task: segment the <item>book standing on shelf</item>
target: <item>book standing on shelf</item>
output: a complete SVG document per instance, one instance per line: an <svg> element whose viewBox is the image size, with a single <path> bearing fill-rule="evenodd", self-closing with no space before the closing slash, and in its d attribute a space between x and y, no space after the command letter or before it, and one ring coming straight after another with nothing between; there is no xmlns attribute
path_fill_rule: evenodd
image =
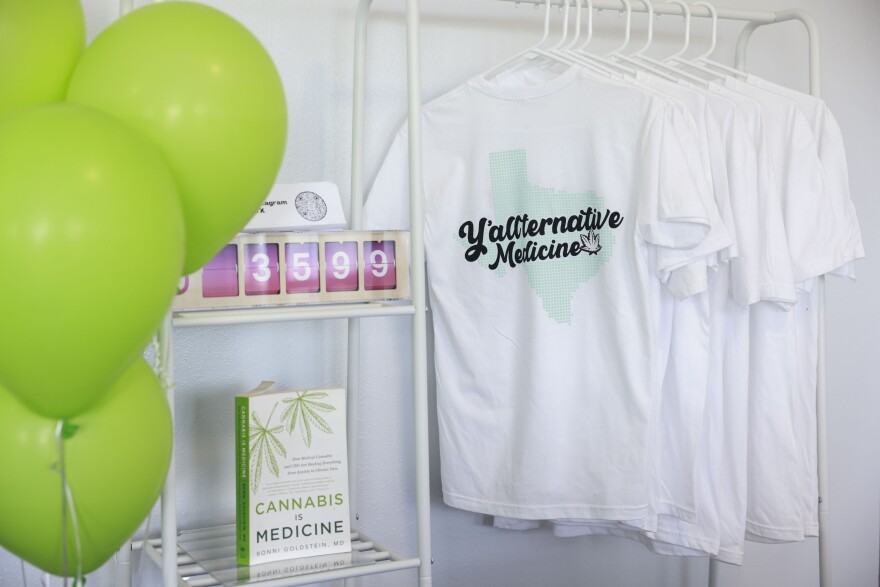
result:
<svg viewBox="0 0 880 587"><path fill-rule="evenodd" d="M236 549L238 565L251 565L279 560L347 552L351 551L346 437L345 390L340 388L290 391L277 391L274 382L263 382L259 387L235 398L236 422Z"/></svg>

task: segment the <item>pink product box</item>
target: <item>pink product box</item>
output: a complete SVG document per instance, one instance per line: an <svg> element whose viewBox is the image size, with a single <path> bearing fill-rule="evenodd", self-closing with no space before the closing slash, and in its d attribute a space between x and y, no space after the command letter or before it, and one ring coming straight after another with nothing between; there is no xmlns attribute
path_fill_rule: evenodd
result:
<svg viewBox="0 0 880 587"><path fill-rule="evenodd" d="M173 305L175 311L260 307L268 306L409 299L410 295L409 272L409 233L404 231L346 231L325 233L291 233L241 234L199 271L183 278Z"/></svg>

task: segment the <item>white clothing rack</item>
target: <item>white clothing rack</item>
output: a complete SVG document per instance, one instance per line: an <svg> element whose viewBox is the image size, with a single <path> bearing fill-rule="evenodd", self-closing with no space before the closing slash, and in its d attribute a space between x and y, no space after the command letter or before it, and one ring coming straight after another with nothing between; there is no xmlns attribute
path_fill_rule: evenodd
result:
<svg viewBox="0 0 880 587"><path fill-rule="evenodd" d="M832 587L830 536L830 513L827 436L826 396L825 299L825 279L822 275L818 280L819 294L819 335L817 381L817 418L819 509L819 553L820 587ZM821 72L819 54L820 47L818 25L810 13L800 9L788 9L777 11L762 11L715 7L717 19L747 21L737 41L735 64L737 69L745 71L748 44L754 31L761 26L795 20L804 24L808 35L810 93L817 98L821 96ZM666 2L652 2L654 14L682 15L681 6ZM625 6L618 0L593 0L593 10L620 10ZM717 561L711 559L709 574L709 587L718 587L719 581ZM691 16L712 18L712 13L705 6L689 5ZM517 4L545 5L546 0L500 0ZM637 0L632 7L633 12L648 12L647 6ZM562 6L571 0L551 0L552 4Z"/></svg>
<svg viewBox="0 0 880 587"><path fill-rule="evenodd" d="M419 55L419 0L405 0L407 37L407 74L410 174L411 258L412 305L404 307L369 305L355 311L322 308L239 313L206 313L203 319L175 315L174 322L179 326L213 323L233 323L344 317L349 319L348 387L349 391L349 443L357 440L358 371L359 355L359 318L369 316L412 314L413 387L418 539L418 558L405 560L392 554L382 569L321 574L312 580L346 579L360 574L418 567L418 587L431 587L430 493L428 459L428 417L424 240L423 236L424 218L422 193L420 60ZM373 0L359 0L356 14L350 226L355 230L360 227L364 188L363 178L367 23ZM824 281L820 281L818 389L817 396L819 459L820 585L831 587L826 427L825 404ZM744 70L748 42L754 30L764 25L797 19L805 25L809 36L810 90L815 97L820 95L819 38L815 21L807 12L796 9L775 12L717 8L718 19L747 21L737 44L736 67ZM129 570L130 549L142 549L163 567L163 587L175 587L181 583L178 574L178 564L174 460L162 493L162 552L155 550L159 541L151 540L125 545L119 557L122 570ZM170 360L171 317L160 330L161 352L167 366ZM356 487L357 453L353 443L349 446L350 483ZM657 2L653 7L656 14L681 14L681 9L675 4ZM613 0L594 0L593 9L619 10L622 4ZM714 560L709 571L709 587L717 587L718 577ZM705 7L693 6L691 16L710 17ZM301 576L297 581L270 581L267 585L304 584ZM124 571L116 584L130 586L130 575ZM544 0L501 0L529 4L544 4ZM123 13L131 8L131 0L119 0ZM168 385L169 404L173 407L174 388ZM352 518L356 517L356 503L352 492ZM642 6L634 6L633 12L647 12ZM552 0L560 6L563 0Z"/></svg>
<svg viewBox="0 0 880 587"><path fill-rule="evenodd" d="M418 0L407 0L407 37L409 116L410 189L413 253L422 247L421 237L424 219L421 209L421 187L422 168L421 151L421 127L420 70L418 56ZM821 587L832 587L830 558L830 502L828 494L826 393L825 370L825 278L819 277L819 341L817 382L819 517L819 562ZM775 11L763 11L716 7L717 19L746 21L746 25L738 38L735 66L744 72L749 41L754 31L761 26L795 20L802 22L808 33L810 94L818 98L821 93L821 79L818 26L811 14L798 8ZM366 21L373 0L359 0L357 15L353 127L352 200L352 219L354 228L358 226L363 190L363 141L365 113L364 101L366 72ZM430 532L427 505L419 502L419 555L423 563L420 568L420 587L430 585L430 569L424 563L430 556ZM421 468L427 469L427 445L417 445L416 454L420 471L418 495L423 496L427 493L422 486ZM681 8L676 4L658 2L653 4L654 14L681 15ZM621 10L622 4L616 0L593 0L593 10ZM423 343L424 320L419 324L413 324L413 347ZM719 580L715 559L710 562L709 587L717 587ZM708 7L691 6L691 17L713 17ZM547 0L500 0L515 3L543 5ZM421 263L417 263L414 255L413 268L419 267L420 275L413 274L413 284L423 280ZM418 442L423 441L419 432L421 408L417 408L416 422ZM638 2L631 8L635 12L647 12L647 6ZM420 397L419 385L422 374L416 376L416 397ZM562 6L565 0L552 0L553 4ZM416 318L424 318L424 312L417 310Z"/></svg>

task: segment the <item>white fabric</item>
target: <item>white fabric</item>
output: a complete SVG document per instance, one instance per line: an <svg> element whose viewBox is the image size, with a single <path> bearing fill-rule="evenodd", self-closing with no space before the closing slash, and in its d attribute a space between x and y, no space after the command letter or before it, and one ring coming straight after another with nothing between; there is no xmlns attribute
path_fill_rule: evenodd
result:
<svg viewBox="0 0 880 587"><path fill-rule="evenodd" d="M686 264L689 258L674 251L695 248L709 233L718 210L707 209L705 180L687 167L689 157L673 129L676 114L654 97L570 72L546 83L528 87L505 87L477 79L426 106L424 116L426 247L434 327L443 492L447 504L485 514L534 519L557 518L638 519L647 517L649 499L650 411L659 386L655 362L661 284L656 276L673 268L663 258ZM543 225L542 219L579 214L588 207L620 213L619 227L596 230L602 249L598 254L510 265L497 257L498 245L520 249L529 240L579 243L586 232L548 234L496 243L479 240L481 218L487 219L484 238L524 215ZM401 132L377 177L364 211L365 227L399 228L407 225L405 135Z"/></svg>
<svg viewBox="0 0 880 587"><path fill-rule="evenodd" d="M799 451L793 423L796 333L793 314L787 308L761 300L752 306L750 316L749 404L747 538L758 541L803 541L802 513L799 502L804 485L798 474ZM735 101L742 113L757 122L756 144L761 145L761 130L772 170L774 193L785 217L786 202L793 200L795 190L803 192L805 202L820 201L823 185L811 133L796 108L790 103L742 95L740 84L726 77L723 87L712 83L713 90ZM793 276L796 266L792 252L793 234L785 223Z"/></svg>
<svg viewBox="0 0 880 587"><path fill-rule="evenodd" d="M652 437L656 437L652 467L653 488L648 517L641 520L627 520L627 525L644 530L657 530L657 514L674 516L695 523L694 470L697 446L700 438L707 385L709 352L709 312L706 264L717 264L715 248L722 239L707 238L703 247L687 252L707 257L707 262L691 263L664 276L672 282L674 292L702 292L685 299L677 299L668 291L662 291L662 308L659 328L662 352L658 354L660 373L664 372L662 390L652 407ZM679 133L683 139L694 143L690 149L700 154L699 165L692 169L693 173L703 173L710 184L721 218L716 230L735 234L727 183L727 171L717 123L711 115L705 97L683 87L653 84L649 77L640 75L635 82L620 81L621 85L633 85L669 101L691 132L682 127ZM553 78L551 74L535 67L499 76L497 81L507 86L539 83ZM727 260L737 255L735 245L719 251L721 258ZM567 519L558 521L567 526L578 525L582 520ZM508 527L516 524L503 519L498 525ZM676 266L681 263L681 258L667 263Z"/></svg>
<svg viewBox="0 0 880 587"><path fill-rule="evenodd" d="M837 251L821 260L825 263L817 266L816 270L851 279L855 277L853 260L865 257L861 233L850 195L847 164L842 136L838 125L823 100L772 83L750 75L748 83L794 100L809 123L817 142L818 154L824 174L825 186L823 213L827 215L825 226L816 227L831 251ZM818 536L818 500L816 406L817 371L819 327L817 309L819 305L818 290L809 286L800 294L795 319L797 342L797 377L795 397L795 415L797 444L801 451L801 467L806 489L803 493L804 527L806 536Z"/></svg>
<svg viewBox="0 0 880 587"><path fill-rule="evenodd" d="M494 516L497 528L531 530L550 519L555 536L614 535L640 541L655 553L691 556L711 555L724 562L742 564L744 539L770 542L800 540L817 532L815 399L818 332L816 277L828 273L854 278L853 260L865 255L851 200L840 131L823 102L750 76L747 84L730 77L703 90L641 74L634 80L610 79L572 67L560 75L531 65L501 74L493 83L477 78L425 107L426 246L434 324L443 489L446 504ZM405 128L397 137L373 187L365 210L366 228L405 228L408 219ZM620 213L619 228L551 232L552 218L575 216L587 208ZM519 263L517 248L528 254L549 241L583 246L578 256ZM489 241L531 221L548 230L495 243Z"/></svg>

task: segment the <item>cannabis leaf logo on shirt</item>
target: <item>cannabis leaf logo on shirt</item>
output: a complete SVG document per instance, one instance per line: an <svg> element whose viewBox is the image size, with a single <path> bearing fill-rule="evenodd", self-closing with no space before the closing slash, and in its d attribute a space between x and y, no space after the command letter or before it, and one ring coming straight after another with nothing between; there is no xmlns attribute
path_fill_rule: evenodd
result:
<svg viewBox="0 0 880 587"><path fill-rule="evenodd" d="M252 430L250 434L251 445L250 450L250 472L252 492L256 493L258 489L264 461L276 478L279 474L279 469L275 453L279 453L283 457L287 456L286 449L276 436L284 429L283 424L269 429L274 412L277 407L277 402L273 407L264 427L255 410L251 412Z"/></svg>
<svg viewBox="0 0 880 587"><path fill-rule="evenodd" d="M587 235L581 235L580 238L582 245L582 250L586 251L591 255L597 255L602 248L600 244L600 238L592 228Z"/></svg>
<svg viewBox="0 0 880 587"><path fill-rule="evenodd" d="M292 435L298 424L304 443L310 448L312 441L312 425L328 434L332 434L333 430L325 420L317 412L330 412L336 410L334 406L316 401L328 397L326 392L296 391L297 398L286 399L282 402L290 404L281 415L282 422L286 422L288 432Z"/></svg>

